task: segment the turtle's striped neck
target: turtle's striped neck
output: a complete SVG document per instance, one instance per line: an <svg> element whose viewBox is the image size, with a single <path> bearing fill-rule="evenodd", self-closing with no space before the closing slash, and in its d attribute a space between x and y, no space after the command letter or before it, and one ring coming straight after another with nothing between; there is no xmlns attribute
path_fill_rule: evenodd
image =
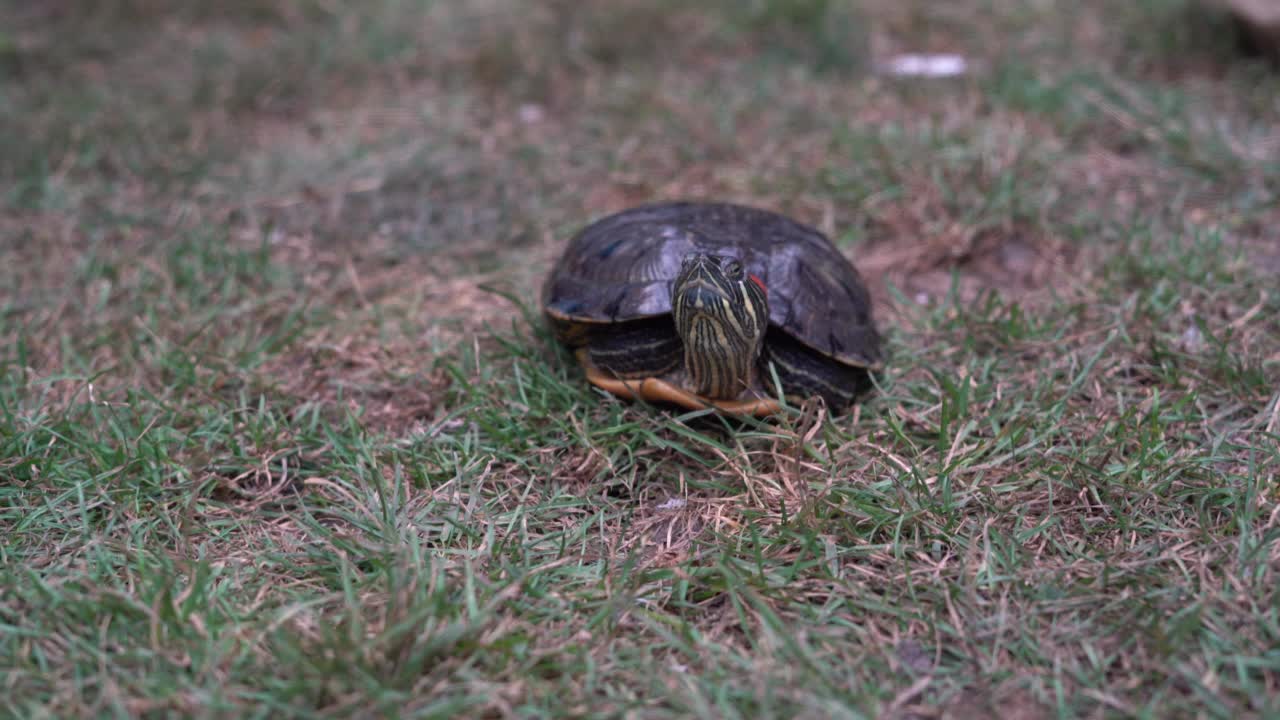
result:
<svg viewBox="0 0 1280 720"><path fill-rule="evenodd" d="M699 254L686 258L672 288L672 305L676 328L684 345L684 361L695 392L708 398L721 399L736 398L753 383L757 357L760 353L768 318L767 300L762 286L754 279L746 275L738 260Z"/></svg>

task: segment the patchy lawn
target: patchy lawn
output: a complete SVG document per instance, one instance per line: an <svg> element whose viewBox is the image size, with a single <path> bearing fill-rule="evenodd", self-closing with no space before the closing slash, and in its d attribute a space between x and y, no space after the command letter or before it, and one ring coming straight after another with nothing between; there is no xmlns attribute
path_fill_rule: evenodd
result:
<svg viewBox="0 0 1280 720"><path fill-rule="evenodd" d="M1189 0L1118 3L849 1L477 0L449 3L238 0L230 3L53 0L0 8L0 711L15 717L187 716L1068 717L1275 717L1280 705L1280 109L1280 73L1238 54L1230 22ZM806 405L771 424L741 423L624 403L592 391L540 323L536 290L568 235L589 220L638 202L677 197L728 199L783 210L830 233L870 280L891 360L874 394L847 416ZM885 59L904 51L961 52L973 65L964 78L895 79L881 72Z"/></svg>

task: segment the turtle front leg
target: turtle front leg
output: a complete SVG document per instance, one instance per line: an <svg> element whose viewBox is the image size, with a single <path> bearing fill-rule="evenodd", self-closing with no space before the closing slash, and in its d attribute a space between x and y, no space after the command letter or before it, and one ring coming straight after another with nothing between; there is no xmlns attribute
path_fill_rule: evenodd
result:
<svg viewBox="0 0 1280 720"><path fill-rule="evenodd" d="M682 344L669 317L635 321L604 326L594 331L587 345L589 358L595 366L620 378L659 377L673 370L681 360Z"/></svg>
<svg viewBox="0 0 1280 720"><path fill-rule="evenodd" d="M668 403L693 411L701 410L712 407L729 414L763 417L778 413L782 407L776 400L766 397L748 397L742 400L718 400L703 398L662 377L647 376L630 379L620 379L593 365L586 348L578 348L578 359L583 365L589 382L600 389L625 399L641 399L653 403Z"/></svg>
<svg viewBox="0 0 1280 720"><path fill-rule="evenodd" d="M830 409L838 412L852 403L858 395L871 387L869 372L864 368L842 365L803 345L784 333L771 329L767 336L759 364L759 383L766 394L772 396L776 393L770 366L776 373L785 395L796 398L822 396Z"/></svg>

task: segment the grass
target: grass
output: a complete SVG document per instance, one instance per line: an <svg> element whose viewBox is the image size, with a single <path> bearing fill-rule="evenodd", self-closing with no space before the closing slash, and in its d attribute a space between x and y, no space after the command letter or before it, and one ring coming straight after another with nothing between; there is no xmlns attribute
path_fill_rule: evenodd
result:
<svg viewBox="0 0 1280 720"><path fill-rule="evenodd" d="M971 0L957 4L770 0L751 3L371 2L358 11L315 0L227 5L116 0L84 14L59 5L0 11L0 715L18 717L613 716L636 717L1274 717L1279 693L1280 297L1275 288L1280 83L1271 67L1236 56L1228 22L1188 0L1067 4ZM567 235L590 219L634 203L672 196L725 198L782 209L829 232L870 279L891 360L874 394L845 417L807 404L768 424L621 403L592 391L540 322L535 291ZM887 54L918 50L964 52L976 65L966 78L929 82L876 75Z"/></svg>

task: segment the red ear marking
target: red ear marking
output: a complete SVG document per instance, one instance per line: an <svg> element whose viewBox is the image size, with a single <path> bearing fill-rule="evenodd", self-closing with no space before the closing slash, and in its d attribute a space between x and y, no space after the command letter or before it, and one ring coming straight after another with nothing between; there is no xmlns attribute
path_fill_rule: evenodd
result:
<svg viewBox="0 0 1280 720"><path fill-rule="evenodd" d="M768 290L764 282L757 276L753 274L749 275L750 280L756 284L767 297L768 293Z"/></svg>

